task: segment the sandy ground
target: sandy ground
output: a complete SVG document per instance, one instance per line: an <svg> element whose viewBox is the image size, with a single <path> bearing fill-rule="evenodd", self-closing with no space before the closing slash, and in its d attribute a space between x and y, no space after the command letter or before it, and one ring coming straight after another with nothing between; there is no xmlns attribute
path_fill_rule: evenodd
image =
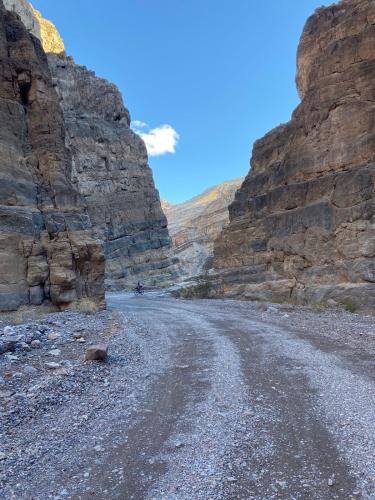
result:
<svg viewBox="0 0 375 500"><path fill-rule="evenodd" d="M332 310L315 311L300 307L270 306L225 300L187 301L155 296L133 297L119 294L109 296L108 310L98 314L56 313L24 322L10 315L0 316L0 331L11 325L21 342L14 351L0 356L0 499L6 499L315 499L375 499L375 317ZM83 362L86 346L99 341L109 343L110 354L107 363ZM37 348L28 347L33 340L38 340ZM51 361L59 365L50 369Z"/></svg>

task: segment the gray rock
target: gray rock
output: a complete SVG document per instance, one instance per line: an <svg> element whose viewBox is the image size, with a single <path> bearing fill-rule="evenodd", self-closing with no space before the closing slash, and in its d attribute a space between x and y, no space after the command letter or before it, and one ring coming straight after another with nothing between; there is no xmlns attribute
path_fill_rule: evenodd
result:
<svg viewBox="0 0 375 500"><path fill-rule="evenodd" d="M42 347L42 342L39 340L33 340L30 344L33 349L37 349Z"/></svg>

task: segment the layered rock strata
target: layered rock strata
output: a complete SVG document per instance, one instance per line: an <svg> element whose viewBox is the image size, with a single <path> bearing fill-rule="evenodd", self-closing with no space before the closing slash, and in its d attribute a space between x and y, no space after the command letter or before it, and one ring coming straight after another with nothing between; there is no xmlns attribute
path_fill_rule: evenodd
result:
<svg viewBox="0 0 375 500"><path fill-rule="evenodd" d="M26 304L40 304L47 298L60 307L66 307L78 301L87 301L95 307L104 304L104 258L101 243L93 236L90 220L81 197L70 181L72 164L70 154L65 145L64 121L57 94L54 87L46 56L38 39L29 33L16 13L7 11L0 0L0 229L0 310L10 310Z"/></svg>
<svg viewBox="0 0 375 500"><path fill-rule="evenodd" d="M200 276L208 272L212 266L214 242L221 232L223 228L229 221L228 205L234 200L235 191L241 186L243 178L225 182L208 190L192 199L180 204L173 205L165 201L161 204L168 220L168 227L173 243L174 255L178 258L181 269L181 278Z"/></svg>
<svg viewBox="0 0 375 500"><path fill-rule="evenodd" d="M72 154L73 160L72 180L85 199L96 236L105 242L107 288L111 290L132 287L139 280L147 284L161 284L174 279L176 264L171 256L171 242L168 231L166 218L162 211L158 192L155 187L152 172L148 164L147 150L142 139L131 130L129 113L116 86L100 78L84 67L76 65L70 58L49 54L48 60L61 101L66 129L66 144Z"/></svg>
<svg viewBox="0 0 375 500"><path fill-rule="evenodd" d="M48 61L63 112L66 135L66 145L72 155L73 165L71 180L84 198L96 237L104 241L106 260L106 285L109 290L131 287L139 280L147 284L166 284L175 278L177 270L176 260L171 256L171 241L169 237L166 219L161 208L159 196L154 184L152 172L148 164L147 150L142 139L131 130L129 113L116 86L100 78L83 66L76 65L72 58L66 57L63 41L53 24L42 17L39 12L34 10L34 16L38 23L40 36L44 49L48 54ZM7 0L27 23L29 14L25 17L24 3L19 0ZM33 28L33 32L38 36L38 30Z"/></svg>
<svg viewBox="0 0 375 500"><path fill-rule="evenodd" d="M255 299L290 300L301 302L325 302L331 300L371 307L375 305L375 3L369 0L348 0L327 8L321 8L307 21L298 51L298 67L297 82L302 101L294 113L290 122L275 129L255 144L249 173L230 208L230 222L215 246L215 263L223 293Z"/></svg>

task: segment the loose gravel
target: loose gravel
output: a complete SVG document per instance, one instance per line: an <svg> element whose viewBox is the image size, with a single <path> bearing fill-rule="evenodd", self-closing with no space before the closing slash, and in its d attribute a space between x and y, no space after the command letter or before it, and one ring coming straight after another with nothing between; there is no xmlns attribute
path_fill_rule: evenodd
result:
<svg viewBox="0 0 375 500"><path fill-rule="evenodd" d="M316 310L297 306L260 304L223 300L186 301L154 296L135 299L118 293L109 297L109 310L94 314L42 312L0 315L0 498L6 500L89 499L197 499L330 498L375 499L375 322L372 314L354 314L336 309ZM87 347L99 343L109 344L108 362L84 362Z"/></svg>

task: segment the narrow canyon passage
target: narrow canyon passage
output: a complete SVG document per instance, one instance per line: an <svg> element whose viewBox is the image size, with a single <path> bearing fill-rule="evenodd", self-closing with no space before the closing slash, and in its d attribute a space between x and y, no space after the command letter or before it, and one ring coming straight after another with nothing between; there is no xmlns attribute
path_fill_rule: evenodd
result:
<svg viewBox="0 0 375 500"><path fill-rule="evenodd" d="M62 356L72 361L67 373L47 374L41 381L43 400L31 408L32 426L25 408L12 413L11 432L4 431L2 446L8 458L7 475L0 498L21 500L68 499L262 499L266 498L327 499L374 498L375 486L375 403L375 349L372 316L350 314L342 311L317 311L295 306L260 306L253 303L225 300L177 300L168 296L149 295L134 298L128 294L109 294L107 310L100 316L58 315L48 321L55 326L74 323L108 336L110 347L109 363L97 364L82 363L82 346L78 343L61 343ZM35 382L29 391L37 392ZM105 334L102 325L109 321ZM9 424L5 417L3 429Z"/></svg>
<svg viewBox="0 0 375 500"><path fill-rule="evenodd" d="M345 343L337 345L333 354L326 339L325 349L318 346L324 339L315 334L313 328L306 334L298 330L298 324L283 326L253 319L246 308L232 302L187 302L147 297L128 301L118 299L109 304L112 308L134 312L151 326L152 335L157 335L162 330L171 336L171 368L153 383L147 404L141 408L139 421L128 433L126 443L118 448L95 470L90 487L99 497L122 498L352 498L361 492L370 494L373 484L374 461L364 471L361 467L368 462L374 440L375 409L370 396L373 392L374 363L346 359ZM122 482L113 481L111 470L123 467L124 474ZM362 476L360 485L354 479L357 474Z"/></svg>

